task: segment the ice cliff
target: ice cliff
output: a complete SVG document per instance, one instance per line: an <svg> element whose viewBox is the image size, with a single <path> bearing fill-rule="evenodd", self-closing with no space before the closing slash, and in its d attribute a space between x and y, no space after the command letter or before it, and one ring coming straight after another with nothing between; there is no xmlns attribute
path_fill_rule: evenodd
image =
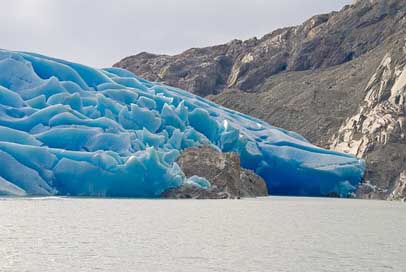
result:
<svg viewBox="0 0 406 272"><path fill-rule="evenodd" d="M364 172L364 162L352 156L316 147L297 134L277 128L257 119L225 108L182 90L145 80L125 70L117 68L95 69L79 64L31 53L15 52L0 50L0 194L23 195L55 195L158 197L167 189L189 183L202 188L207 188L211 185L207 180L195 177L187 179L176 162L182 150L191 147L209 145L225 152L239 152L242 166L255 172L264 178L270 191L275 194L319 196L334 193L344 196L354 191L361 180Z"/></svg>

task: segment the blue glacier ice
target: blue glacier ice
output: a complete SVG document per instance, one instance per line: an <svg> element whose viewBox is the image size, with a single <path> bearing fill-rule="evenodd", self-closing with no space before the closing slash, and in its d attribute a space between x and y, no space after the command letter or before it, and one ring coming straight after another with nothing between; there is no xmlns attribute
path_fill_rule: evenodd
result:
<svg viewBox="0 0 406 272"><path fill-rule="evenodd" d="M225 152L239 152L242 166L254 171L266 180L269 190L272 194L318 196L333 192L344 196L354 191L364 174L364 162L352 156L316 147L296 133L277 128L257 119L225 108L183 90L144 80L128 71L116 68L96 69L84 65L31 53L0 50L0 194L21 195L55 195L137 197L159 197L163 191L186 183L205 188L210 186L209 181L199 177L186 178L176 161L182 150L193 146L209 145Z"/></svg>

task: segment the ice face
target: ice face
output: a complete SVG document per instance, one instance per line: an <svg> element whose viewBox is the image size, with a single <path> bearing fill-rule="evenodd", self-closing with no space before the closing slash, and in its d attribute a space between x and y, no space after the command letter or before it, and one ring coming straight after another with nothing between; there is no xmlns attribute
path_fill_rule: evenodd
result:
<svg viewBox="0 0 406 272"><path fill-rule="evenodd" d="M239 152L242 166L254 171L266 180L269 189L273 194L318 196L333 192L343 195L353 192L364 174L364 162L352 156L318 148L311 144L298 134L274 127L264 122L240 113L227 109L182 90L157 83L149 82L125 70L116 68L96 69L79 64L35 54L0 50L0 194L31 195L51 195L157 197L167 189L187 183L206 188L211 185L204 179L199 177L186 178L175 161L184 148L208 145L226 152Z"/></svg>

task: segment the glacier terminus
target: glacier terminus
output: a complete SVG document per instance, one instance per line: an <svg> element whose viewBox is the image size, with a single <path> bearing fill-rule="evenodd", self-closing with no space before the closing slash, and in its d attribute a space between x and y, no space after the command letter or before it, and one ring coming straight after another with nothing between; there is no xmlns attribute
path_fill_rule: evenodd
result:
<svg viewBox="0 0 406 272"><path fill-rule="evenodd" d="M189 147L210 146L222 152L237 152L240 156L242 166L255 172L266 181L270 193L282 195L321 196L333 193L343 196L351 194L362 180L364 173L364 161L350 155L316 147L298 134L271 126L267 123L221 106L180 89L145 80L126 70L116 68L96 69L83 65L38 54L0 50L0 194L21 196L30 195L55 195L113 197L134 197L157 198L167 189L189 184L203 188L211 187L210 181L197 177L187 178L176 162L182 151Z"/></svg>

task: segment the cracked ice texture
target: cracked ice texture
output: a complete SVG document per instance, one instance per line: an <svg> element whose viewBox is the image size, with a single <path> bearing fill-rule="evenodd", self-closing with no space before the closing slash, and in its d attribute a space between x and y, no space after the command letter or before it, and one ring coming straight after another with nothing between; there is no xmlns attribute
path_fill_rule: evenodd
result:
<svg viewBox="0 0 406 272"><path fill-rule="evenodd" d="M333 192L344 196L353 191L361 180L364 172L364 162L352 156L319 148L311 144L298 134L274 127L264 122L243 114L225 108L182 90L157 83L149 82L125 70L116 68L96 69L79 64L31 53L15 52L0 50L0 194L19 195L55 195L141 197L159 197L164 190L187 183L206 188L211 185L203 179L187 179L175 161L182 150L194 146L209 145L226 152L234 151L240 153L242 166L254 171L265 179L270 192L277 194L318 196Z"/></svg>

